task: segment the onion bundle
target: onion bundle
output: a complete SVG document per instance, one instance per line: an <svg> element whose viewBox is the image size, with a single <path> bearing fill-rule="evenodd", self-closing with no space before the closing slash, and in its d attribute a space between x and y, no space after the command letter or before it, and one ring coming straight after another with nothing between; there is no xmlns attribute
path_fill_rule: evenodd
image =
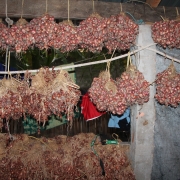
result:
<svg viewBox="0 0 180 180"><path fill-rule="evenodd" d="M94 78L91 86L89 90L89 95L92 100L92 101L96 106L99 111L109 111L115 114L123 114L127 107L125 103L124 95L120 89L118 91L115 81L110 78L110 74L108 71L104 71L100 73L98 78Z"/></svg>
<svg viewBox="0 0 180 180"><path fill-rule="evenodd" d="M180 74L177 73L173 64L171 64L168 68L168 69L162 72L157 74L156 87L156 92L155 97L160 104L163 104L167 106L177 107L180 102Z"/></svg>
<svg viewBox="0 0 180 180"><path fill-rule="evenodd" d="M138 33L138 25L136 24L128 17L123 13L120 13L122 14L111 16L107 21L107 25L106 36L105 46L109 51L110 52L115 49L120 50L125 50L130 49L130 48L134 43L136 39L136 37Z"/></svg>
<svg viewBox="0 0 180 180"><path fill-rule="evenodd" d="M71 137L69 137L62 135L55 138L48 139L43 137L39 141L31 138L26 135L13 135L13 141L8 142L8 136L5 134L0 134L0 179L14 179L18 180L23 179L39 179L37 180L49 179L53 180L58 179L66 179L70 180L79 179L90 179L106 180L113 179L136 180L129 161L127 155L129 148L128 146L121 145L111 145L105 146L101 144L100 139L97 138L95 147L94 148L99 156L102 160L104 164L105 176L102 175L102 170L99 162L99 158L94 154L89 146L94 138L96 136L92 133L82 133Z"/></svg>
<svg viewBox="0 0 180 180"><path fill-rule="evenodd" d="M7 121L11 119L16 120L17 120L21 117L23 112L22 101L20 94L18 90L19 85L20 87L20 82L18 82L13 78L12 77L9 79L5 79L5 78L1 80L1 84L0 91L1 91L0 96L0 118L3 119L5 118Z"/></svg>
<svg viewBox="0 0 180 180"><path fill-rule="evenodd" d="M31 86L27 95L26 98L30 100L28 102L30 107L28 107L27 112L27 114L29 114L33 116L36 120L40 122L44 122L48 120L48 116L52 115L51 114L50 110L48 106L47 98L48 92L47 86L48 84L45 79L45 73L46 73L45 69L41 68L38 73L34 76L32 78Z"/></svg>
<svg viewBox="0 0 180 180"><path fill-rule="evenodd" d="M37 121L46 123L45 122L49 119L47 118L52 114L54 114L60 117L65 114L67 115L67 120L71 121L74 115L74 106L76 106L79 100L81 94L77 85L73 83L67 71L61 70L62 71L57 71L53 70L51 71L47 68L41 68L38 73L34 76L32 77L31 88L30 86L28 93L24 96L25 100L22 102L26 102L25 107L26 108L25 112L28 114L33 116Z"/></svg>
<svg viewBox="0 0 180 180"><path fill-rule="evenodd" d="M56 49L60 49L63 52L67 52L72 51L78 48L79 43L80 45L81 39L77 32L77 27L73 25L72 21L63 21L57 25L57 29L55 37L52 41L52 45L50 45Z"/></svg>
<svg viewBox="0 0 180 180"><path fill-rule="evenodd" d="M34 118L39 122L45 123L50 115L54 114L61 117L62 115L66 114L69 121L71 121L74 115L74 108L77 104L79 100L81 94L78 85L74 84L69 75L67 71L62 70L60 71L55 71L53 68L51 72L48 68L41 68L37 74L33 76L28 73L24 74L24 80L22 81L11 77L11 79L4 79L0 81L0 119L6 118L6 120L12 119L16 120L23 116L30 115ZM31 81L31 87L30 84L30 79Z"/></svg>
<svg viewBox="0 0 180 180"><path fill-rule="evenodd" d="M122 13L120 15L112 16L109 18L104 18L100 17L97 13L93 13L90 17L80 22L80 26L75 27L71 21L64 21L58 24L54 21L54 17L47 14L37 18L32 19L29 24L24 18L19 19L17 23L8 28L0 21L0 31L1 39L0 46L3 50L7 46L11 47L11 50L14 50L18 53L22 51L26 51L29 47L33 47L34 45L40 49L45 49L52 48L59 49L63 52L68 52L78 48L86 49L92 52L100 52L104 46L111 52L113 49L124 50L129 49L132 44L133 44L138 33L138 26L129 18Z"/></svg>
<svg viewBox="0 0 180 180"><path fill-rule="evenodd" d="M67 119L71 121L73 117L74 113L74 108L77 104L79 100L81 94L79 88L80 87L75 84L74 84L69 75L67 71L64 70L58 71L55 78L49 83L48 90L49 91L48 96L48 106L52 113L56 115L61 117L62 114L66 114L67 115Z"/></svg>
<svg viewBox="0 0 180 180"><path fill-rule="evenodd" d="M7 46L8 42L9 44L8 37L9 37L8 34L8 29L6 25L2 22L2 19L0 19L0 38L1 36L0 44L0 48L3 50L5 50Z"/></svg>
<svg viewBox="0 0 180 180"><path fill-rule="evenodd" d="M15 52L19 53L23 51L26 51L33 43L33 38L31 29L30 24L24 19L22 18L18 20L15 25L12 25L12 27L8 29L8 45L12 48L10 49L17 51Z"/></svg>
<svg viewBox="0 0 180 180"><path fill-rule="evenodd" d="M33 40L35 45L36 46L40 49L48 49L52 45L54 40L56 37L57 25L54 20L54 17L47 14L44 15L44 16L36 18L30 21L31 32L33 36Z"/></svg>
<svg viewBox="0 0 180 180"><path fill-rule="evenodd" d="M156 22L151 26L152 32L152 36L153 40L164 48L168 47L169 48L173 48L177 47L177 38L179 41L179 35L177 36L176 32L178 29L176 28L177 22L173 20L170 21Z"/></svg>
<svg viewBox="0 0 180 180"><path fill-rule="evenodd" d="M78 28L78 34L81 38L82 40L80 44L79 44L81 48L86 49L87 49L92 52L100 52L102 49L104 45L105 44L103 44L106 38L106 19L101 17L96 13L93 13L90 17L80 22L80 24Z"/></svg>
<svg viewBox="0 0 180 180"><path fill-rule="evenodd" d="M149 98L149 84L144 78L143 74L139 71L138 71L134 65L130 64L126 71L122 73L121 77L116 79L118 89L122 89L125 97L126 103L129 107L130 106L136 103L140 105L145 104L143 103L148 102Z"/></svg>

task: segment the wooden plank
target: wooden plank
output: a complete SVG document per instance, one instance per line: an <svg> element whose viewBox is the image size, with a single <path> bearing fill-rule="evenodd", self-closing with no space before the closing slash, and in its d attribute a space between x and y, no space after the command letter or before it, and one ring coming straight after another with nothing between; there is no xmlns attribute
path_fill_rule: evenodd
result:
<svg viewBox="0 0 180 180"><path fill-rule="evenodd" d="M164 11L163 7L159 7L152 9L148 5L132 2L130 3L121 3L123 12L129 12L137 19L142 19L146 22L151 22L160 21L161 19L160 15L164 17ZM93 11L92 1L82 0L71 0L69 8L69 15L70 19L80 19L78 20L84 19L91 15ZM28 1L24 1L23 16L24 18L29 19L43 15L46 10L45 0L34 0ZM48 1L47 12L51 15L58 19L68 19L68 13L67 0L52 0ZM115 15L120 13L120 3L115 2L111 2L95 1L94 5L96 12L100 14L103 17L108 17L111 15ZM8 0L7 3L7 11L8 17L13 18L20 18L22 9L22 0ZM166 17L173 20L176 16L176 12L175 7L165 7L166 11ZM6 8L6 1L0 1L0 17L6 17L5 6Z"/></svg>

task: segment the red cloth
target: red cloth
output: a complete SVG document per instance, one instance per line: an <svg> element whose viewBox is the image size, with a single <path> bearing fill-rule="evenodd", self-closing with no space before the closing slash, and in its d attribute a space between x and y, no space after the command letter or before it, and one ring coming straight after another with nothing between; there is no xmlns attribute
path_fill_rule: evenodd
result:
<svg viewBox="0 0 180 180"><path fill-rule="evenodd" d="M86 93L82 98L81 108L81 112L83 115L85 120L87 121L92 120L101 116L106 112L101 112L97 110L96 106L93 104L88 95L88 93Z"/></svg>

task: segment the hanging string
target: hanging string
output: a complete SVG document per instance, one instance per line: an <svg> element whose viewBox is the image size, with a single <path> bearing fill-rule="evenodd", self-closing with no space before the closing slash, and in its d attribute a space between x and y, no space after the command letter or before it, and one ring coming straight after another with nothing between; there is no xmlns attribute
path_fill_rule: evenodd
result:
<svg viewBox="0 0 180 180"><path fill-rule="evenodd" d="M7 119L6 122L7 131L9 135L9 140L13 140L13 137L10 132L9 125L9 121Z"/></svg>
<svg viewBox="0 0 180 180"><path fill-rule="evenodd" d="M165 8L163 5L164 15L164 16L166 20L166 15Z"/></svg>
<svg viewBox="0 0 180 180"><path fill-rule="evenodd" d="M129 66L130 62L130 52L128 52L128 56L127 61L126 70Z"/></svg>
<svg viewBox="0 0 180 180"><path fill-rule="evenodd" d="M8 24L8 28L11 26L9 25L13 25L13 21L9 18L8 19L7 10L7 0L6 0L6 1L5 5L6 4L5 8L5 12L6 16L5 20Z"/></svg>
<svg viewBox="0 0 180 180"><path fill-rule="evenodd" d="M110 68L111 60L113 57L116 50L116 48L115 48L111 56L111 57L107 63L106 71L107 70L110 74Z"/></svg>
<svg viewBox="0 0 180 180"><path fill-rule="evenodd" d="M9 135L9 139L12 140L13 140L13 137L10 132L9 126L9 122L10 121L6 120L7 131ZM11 75L9 70L10 62L10 50L8 53L8 66L7 64L8 68L8 79L10 75Z"/></svg>
<svg viewBox="0 0 180 180"><path fill-rule="evenodd" d="M68 0L68 21L69 23L69 19L70 15L69 14L70 14L69 10L70 12L70 5L69 0Z"/></svg>
<svg viewBox="0 0 180 180"><path fill-rule="evenodd" d="M48 0L46 0L46 13L45 11L46 15L48 11Z"/></svg>
<svg viewBox="0 0 180 180"><path fill-rule="evenodd" d="M8 57L8 66L7 64L8 68L8 78L9 78L11 74L10 73L10 69L9 71L10 65L10 52L9 50Z"/></svg>
<svg viewBox="0 0 180 180"><path fill-rule="evenodd" d="M95 13L95 9L94 0L92 0L93 9L93 13Z"/></svg>
<svg viewBox="0 0 180 180"><path fill-rule="evenodd" d="M21 20L22 18L23 12L24 0L22 0L22 5L21 16Z"/></svg>
<svg viewBox="0 0 180 180"><path fill-rule="evenodd" d="M5 5L5 12L6 16L5 21L7 22L8 26L9 29L12 24L13 26L13 22L9 17L8 19L7 10L7 0L6 0ZM7 70L7 65L8 61L7 63L8 59L8 52L9 48L7 45L6 49L6 53L5 62L5 73ZM5 78L5 75L4 76Z"/></svg>
<svg viewBox="0 0 180 180"><path fill-rule="evenodd" d="M7 0L6 0L5 9L6 19L7 17Z"/></svg>
<svg viewBox="0 0 180 180"><path fill-rule="evenodd" d="M122 12L122 3L120 3L120 12Z"/></svg>
<svg viewBox="0 0 180 180"><path fill-rule="evenodd" d="M179 16L179 12L177 6L176 8L177 18Z"/></svg>

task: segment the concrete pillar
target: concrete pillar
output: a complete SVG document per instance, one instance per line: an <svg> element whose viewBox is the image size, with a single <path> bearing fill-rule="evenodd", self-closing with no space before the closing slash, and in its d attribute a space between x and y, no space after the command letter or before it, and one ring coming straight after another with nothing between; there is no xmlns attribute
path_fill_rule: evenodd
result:
<svg viewBox="0 0 180 180"><path fill-rule="evenodd" d="M137 180L151 180L151 175L153 162L154 140L154 127L156 116L154 99L155 89L154 85L150 87L150 97L149 102L145 103L143 106L135 105L131 108L131 136L130 155L132 166L134 169L135 175ZM143 73L145 78L148 82L152 82L155 80L156 72L156 53L149 50L143 50L139 52L139 53L133 61L137 66L138 70ZM151 36L151 29L150 25L139 25L139 35L136 44L140 46L145 46L153 43ZM139 113L144 113L144 117L138 117ZM150 47L156 49L155 45Z"/></svg>

